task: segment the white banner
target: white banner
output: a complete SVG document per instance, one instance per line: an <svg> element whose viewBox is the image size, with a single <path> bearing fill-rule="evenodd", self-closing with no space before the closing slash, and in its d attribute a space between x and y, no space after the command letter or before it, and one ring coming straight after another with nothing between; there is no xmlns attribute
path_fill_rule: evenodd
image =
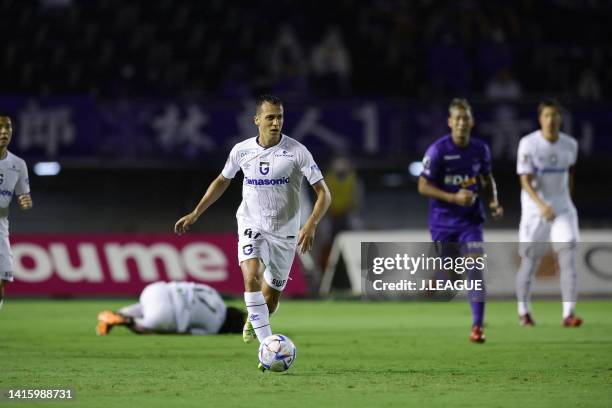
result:
<svg viewBox="0 0 612 408"><path fill-rule="evenodd" d="M321 282L320 293L323 297L331 292L334 278L341 260L344 262L352 294L360 296L362 279L361 260L361 242L390 242L413 243L415 245L405 244L404 248L413 248L415 253L422 251L423 243L431 240L428 230L408 230L406 231L353 231L340 233L336 238L333 245L326 270ZM581 230L581 241L578 245L576 261L579 279L579 296L612 296L612 230ZM500 243L485 246L489 261L487 268L490 272L488 276L496 282L486 290L489 296L510 297L515 295L515 277L520 261L518 251L517 232L513 230L499 230L485 232L486 243ZM559 269L553 252L551 250L541 261L532 286L533 296L560 296Z"/></svg>

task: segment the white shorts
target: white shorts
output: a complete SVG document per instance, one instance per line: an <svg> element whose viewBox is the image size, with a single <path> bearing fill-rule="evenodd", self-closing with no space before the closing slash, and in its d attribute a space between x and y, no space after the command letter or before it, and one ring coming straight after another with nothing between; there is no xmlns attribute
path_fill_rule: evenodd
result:
<svg viewBox="0 0 612 408"><path fill-rule="evenodd" d="M8 236L5 235L0 238L0 280L3 280L11 282L14 280L13 271L13 257Z"/></svg>
<svg viewBox="0 0 612 408"><path fill-rule="evenodd" d="M575 245L579 240L579 232L577 212L574 209L557 215L554 220L548 221L538 214L527 214L522 216L520 221L519 232L520 250L521 256L530 255L537 257L544 255L547 250L548 246L541 243L552 243L553 249L556 251L568 245Z"/></svg>
<svg viewBox="0 0 612 408"><path fill-rule="evenodd" d="M162 332L176 332L176 323L173 304L171 297L170 291L165 282L158 282L147 285L141 294L139 301L142 308L143 318L137 322L147 329Z"/></svg>
<svg viewBox="0 0 612 408"><path fill-rule="evenodd" d="M285 239L278 238L242 223L239 220L238 225L239 242L238 243L238 257L239 263L245 260L255 258L260 258L265 265L264 276L264 281L272 288L282 292L285 287L289 278L289 273L295 256L297 244L297 237Z"/></svg>

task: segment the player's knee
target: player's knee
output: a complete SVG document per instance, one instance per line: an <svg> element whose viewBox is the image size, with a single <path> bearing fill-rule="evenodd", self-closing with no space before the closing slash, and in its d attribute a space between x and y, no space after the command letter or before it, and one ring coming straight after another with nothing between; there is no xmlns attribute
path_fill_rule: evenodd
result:
<svg viewBox="0 0 612 408"><path fill-rule="evenodd" d="M538 242L536 243L525 243L520 245L519 250L519 254L521 257L523 262L530 262L534 263L539 261L548 251L548 243L542 243Z"/></svg>
<svg viewBox="0 0 612 408"><path fill-rule="evenodd" d="M260 291L262 286L262 282L260 276L256 274L248 274L244 276L244 281L245 287L247 291L254 292Z"/></svg>
<svg viewBox="0 0 612 408"><path fill-rule="evenodd" d="M570 253L576 249L577 244L574 240L569 242L557 242L553 243L553 250L559 255L566 253Z"/></svg>

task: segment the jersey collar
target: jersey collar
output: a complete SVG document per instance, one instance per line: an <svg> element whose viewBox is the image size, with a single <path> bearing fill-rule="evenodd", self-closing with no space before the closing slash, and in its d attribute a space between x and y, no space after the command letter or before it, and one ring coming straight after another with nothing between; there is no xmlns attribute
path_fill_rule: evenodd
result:
<svg viewBox="0 0 612 408"><path fill-rule="evenodd" d="M285 135L281 133L279 140L277 143L271 146L266 147L262 146L259 142L259 136L256 136L255 141L258 146L265 150L275 147L279 146L282 142L284 139L284 137Z"/></svg>

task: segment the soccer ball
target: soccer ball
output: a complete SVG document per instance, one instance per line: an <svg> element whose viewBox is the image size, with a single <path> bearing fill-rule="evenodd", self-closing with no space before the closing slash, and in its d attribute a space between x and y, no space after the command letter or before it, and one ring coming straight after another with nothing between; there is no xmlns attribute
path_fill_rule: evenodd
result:
<svg viewBox="0 0 612 408"><path fill-rule="evenodd" d="M260 362L266 370L277 372L282 372L288 370L294 362L296 357L296 348L291 340L286 336L279 334L274 334L264 339L259 348L258 356Z"/></svg>

